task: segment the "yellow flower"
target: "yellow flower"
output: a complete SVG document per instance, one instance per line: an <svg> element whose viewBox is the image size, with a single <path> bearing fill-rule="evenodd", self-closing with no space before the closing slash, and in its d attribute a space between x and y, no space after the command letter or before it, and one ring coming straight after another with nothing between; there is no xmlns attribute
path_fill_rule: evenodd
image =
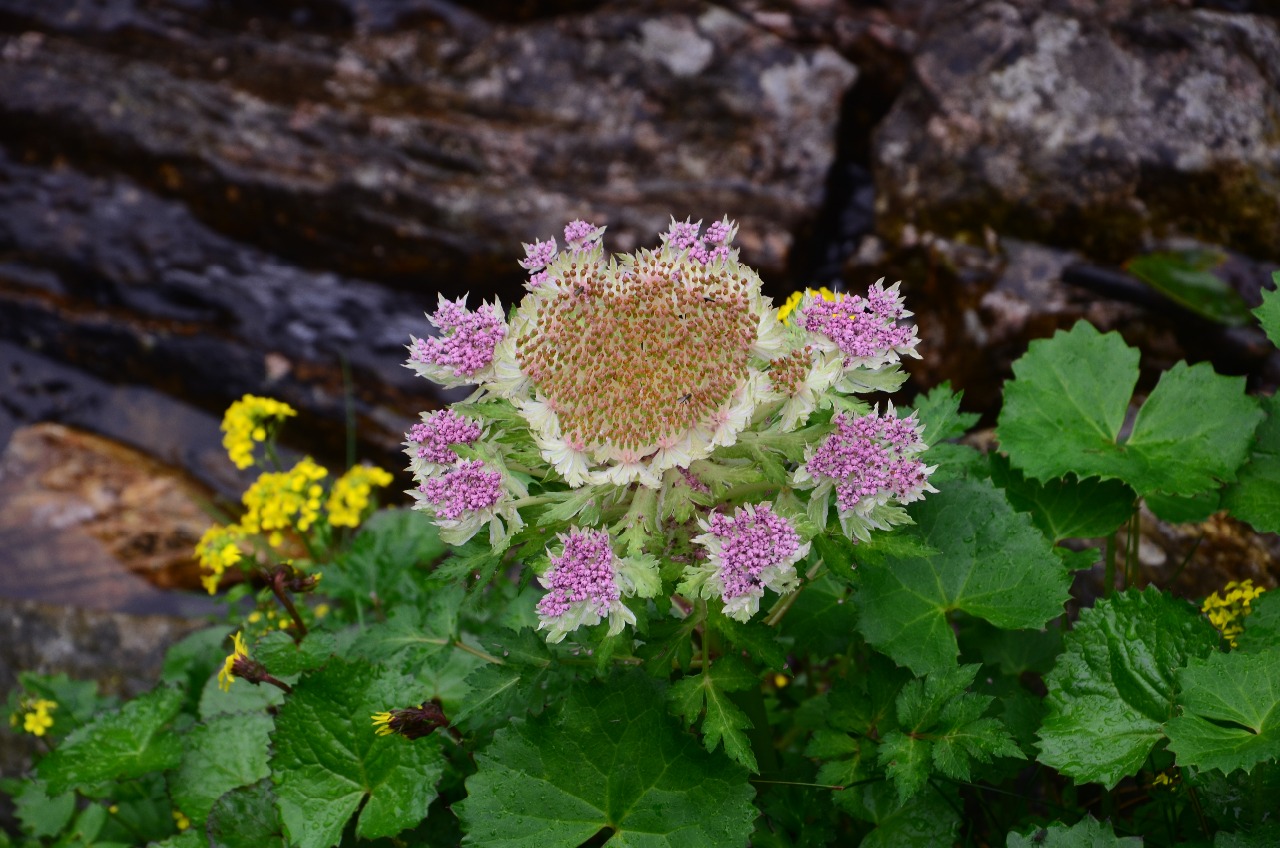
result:
<svg viewBox="0 0 1280 848"><path fill-rule="evenodd" d="M284 541L280 531L292 528L305 533L319 516L323 488L319 482L329 473L307 456L286 472L268 472L261 474L241 499L247 510L239 525L245 533L268 533L270 544L277 546Z"/></svg>
<svg viewBox="0 0 1280 848"><path fill-rule="evenodd" d="M287 404L273 399L246 394L227 409L220 427L224 433L223 443L232 461L240 470L253 464L253 444L265 441L284 418L295 416L297 412Z"/></svg>
<svg viewBox="0 0 1280 848"><path fill-rule="evenodd" d="M45 699L38 699L31 702L24 702L23 706L26 711L23 717L23 730L41 738L53 725L53 719L50 713L57 708L57 702Z"/></svg>
<svg viewBox="0 0 1280 848"><path fill-rule="evenodd" d="M314 611L315 617L318 619L323 619L329 614L330 608L328 604L322 603L315 606Z"/></svg>
<svg viewBox="0 0 1280 848"><path fill-rule="evenodd" d="M372 715L372 722L376 729L377 735L390 735L395 732L390 726L390 722L392 718L391 712L382 712Z"/></svg>
<svg viewBox="0 0 1280 848"><path fill-rule="evenodd" d="M233 667L237 659L248 658L247 650L240 631L233 635L233 652L226 657L223 667L218 674L219 688L223 691L229 691L234 678Z"/></svg>
<svg viewBox="0 0 1280 848"><path fill-rule="evenodd" d="M785 325L789 324L786 317L799 306L806 292L792 292L778 309L778 320ZM833 292L826 287L822 287L818 289L806 289L808 294L821 297L827 301L834 301L844 296Z"/></svg>
<svg viewBox="0 0 1280 848"><path fill-rule="evenodd" d="M239 529L234 525L227 527L215 525L207 530L196 546L196 554L203 572L201 582L209 594L215 594L222 575L228 567L236 564L243 558L237 543L240 537Z"/></svg>
<svg viewBox="0 0 1280 848"><path fill-rule="evenodd" d="M179 831L184 831L190 828L191 824L190 819L180 810L174 809L172 813L175 825Z"/></svg>
<svg viewBox="0 0 1280 848"><path fill-rule="evenodd" d="M1251 611L1251 602L1266 590L1252 585L1252 580L1229 581L1223 589L1208 596L1202 606L1202 612L1233 648L1237 646L1237 638L1244 630L1243 620Z"/></svg>
<svg viewBox="0 0 1280 848"><path fill-rule="evenodd" d="M351 468L335 482L328 498L327 508L331 526L357 527L363 512L369 503L372 486L386 487L394 479L389 472L376 467L361 465Z"/></svg>

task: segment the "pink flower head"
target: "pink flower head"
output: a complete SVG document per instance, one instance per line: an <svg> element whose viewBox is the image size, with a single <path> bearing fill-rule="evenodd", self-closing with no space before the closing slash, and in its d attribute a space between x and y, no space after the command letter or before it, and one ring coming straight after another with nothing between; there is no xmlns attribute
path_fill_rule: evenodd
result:
<svg viewBox="0 0 1280 848"><path fill-rule="evenodd" d="M736 232L736 226L726 219L712 224L708 227L705 235L701 234L701 221L693 223L688 219L680 223L672 218L667 233L662 236L665 243L675 250L684 252L692 259L704 265L718 258L728 257L729 253L729 243Z"/></svg>
<svg viewBox="0 0 1280 848"><path fill-rule="evenodd" d="M567 247L576 252L588 250L595 246L603 235L605 228L597 227L580 219L570 222L564 229L564 236Z"/></svg>
<svg viewBox="0 0 1280 848"><path fill-rule="evenodd" d="M609 534L603 530L582 530L575 528L566 536L562 535L563 549L561 555L550 557L551 568L539 578L547 593L536 605L541 620L538 629L549 628L548 641L558 642L569 632L583 625L592 626L607 616L611 621L610 634L620 632L624 623L635 623L634 615L621 601L622 592L616 569L617 564Z"/></svg>
<svg viewBox="0 0 1280 848"><path fill-rule="evenodd" d="M492 509L503 496L502 476L499 472L488 470L484 462L477 460L463 460L453 469L440 476L428 480L419 486L422 500L434 507L437 519L448 521L456 521L468 514Z"/></svg>
<svg viewBox="0 0 1280 848"><path fill-rule="evenodd" d="M892 500L904 505L921 498L925 491L935 491L928 485L928 477L932 470L915 456L925 448L914 415L899 420L891 410L883 415L873 413L853 419L842 413L833 418L836 429L813 454L803 468L815 479L830 481L834 487L838 508L843 512L862 512Z"/></svg>
<svg viewBox="0 0 1280 848"><path fill-rule="evenodd" d="M886 290L879 281L871 287L866 297L847 295L830 300L818 297L810 300L804 305L800 325L806 330L824 337L844 354L844 367L851 368L860 365L874 369L898 361L901 355L916 356L914 350L918 342L915 326L899 326L895 322L906 315L896 287Z"/></svg>
<svg viewBox="0 0 1280 848"><path fill-rule="evenodd" d="M454 445L470 445L480 438L482 431L480 425L450 409L436 411L424 416L422 422L414 424L410 432L406 434L407 444L411 457L431 464L452 466L458 462L458 455L450 448Z"/></svg>
<svg viewBox="0 0 1280 848"><path fill-rule="evenodd" d="M529 271L533 272L538 271L550 264L557 252L556 240L553 238L546 241L535 240L532 244L523 244L526 254L526 258L519 262L520 266Z"/></svg>
<svg viewBox="0 0 1280 848"><path fill-rule="evenodd" d="M745 622L757 611L766 587L782 594L795 590L799 583L794 564L808 554L810 543L802 544L799 536L784 517L774 513L769 502L737 508L732 517L718 512L699 524L707 531L693 540L707 547L714 572L708 575L704 591L719 595L725 606L725 614Z"/></svg>
<svg viewBox="0 0 1280 848"><path fill-rule="evenodd" d="M418 363L434 367L440 378L433 373L424 374L439 381L470 378L491 364L496 346L506 337L508 329L504 318L496 305L483 304L475 311L466 310L466 295L456 301L449 301L441 297L439 308L430 317L431 322L442 331L439 337L415 339L410 348L410 364Z"/></svg>

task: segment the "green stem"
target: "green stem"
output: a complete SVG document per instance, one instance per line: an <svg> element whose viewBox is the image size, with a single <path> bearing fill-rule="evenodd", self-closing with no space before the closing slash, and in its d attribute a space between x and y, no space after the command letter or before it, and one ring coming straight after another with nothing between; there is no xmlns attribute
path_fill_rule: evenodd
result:
<svg viewBox="0 0 1280 848"><path fill-rule="evenodd" d="M1104 597L1110 598L1114 590L1116 564L1115 559L1116 554L1115 535L1114 533L1106 537L1104 559L1105 568L1104 573Z"/></svg>

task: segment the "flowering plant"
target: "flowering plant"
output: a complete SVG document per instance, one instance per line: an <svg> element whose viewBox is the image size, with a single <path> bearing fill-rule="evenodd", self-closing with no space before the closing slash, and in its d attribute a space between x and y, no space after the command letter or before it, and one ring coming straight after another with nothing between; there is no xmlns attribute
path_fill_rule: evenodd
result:
<svg viewBox="0 0 1280 848"><path fill-rule="evenodd" d="M263 586L253 606L231 588L226 620L172 646L158 687L121 705L76 680L24 673L8 702L10 732L34 749L31 771L0 785L13 799L23 845L524 846L1078 845L1188 844L1276 845L1280 782L1280 596L1266 572L1227 582L1192 557L1185 566L1214 590L1192 603L1164 588L1176 578L1140 567L1139 521L1243 521L1264 534L1280 531L1280 403L1202 365L1173 367L1139 403L1137 351L1083 323L1033 344L1014 365L995 431L1000 450L983 453L961 440L976 420L945 385L915 399L913 413L862 397L898 388L918 341L895 286L856 294L804 291L775 311L732 246L732 222L701 226L674 221L657 248L606 259L602 229L574 221L563 238L526 244L527 295L515 309L441 299L430 335L410 340L409 367L442 385L477 387L463 402L423 414L406 435L412 508L372 510L373 470L326 487L327 471L306 459L285 469L272 439L288 408L248 397L227 418L232 460L265 463L238 521L216 527L199 545L210 576L245 567ZM1270 291L1256 314L1271 340L1280 342L1280 296Z"/></svg>

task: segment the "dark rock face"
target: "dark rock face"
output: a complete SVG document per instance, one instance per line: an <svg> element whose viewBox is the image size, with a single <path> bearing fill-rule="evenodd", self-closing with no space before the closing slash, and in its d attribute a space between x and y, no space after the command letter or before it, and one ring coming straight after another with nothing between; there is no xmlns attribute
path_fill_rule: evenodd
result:
<svg viewBox="0 0 1280 848"><path fill-rule="evenodd" d="M1173 2L1094 3L1080 0L957 3L938 16L913 61L915 77L876 134L876 176L880 233L896 239L908 225L948 236L974 235L987 225L1003 234L1083 249L1094 257L1115 262L1136 252L1147 238L1181 234L1262 256L1277 256L1280 232L1280 23L1269 17L1188 8Z"/></svg>
<svg viewBox="0 0 1280 848"><path fill-rule="evenodd" d="M2 0L0 14L11 32L0 49L0 115L7 147L40 156L63 155L90 168L116 170L185 201L215 228L305 265L317 262L340 274L426 284L453 294L513 277L519 241L548 236L576 216L608 224L619 251L648 242L669 217L737 215L748 261L777 270L785 261L792 231L815 213L832 156L838 103L856 71L828 47L796 47L734 14L706 3L606 4L589 12L500 24L445 3L389 4L298 4L294 27L254 13L254 4Z"/></svg>

